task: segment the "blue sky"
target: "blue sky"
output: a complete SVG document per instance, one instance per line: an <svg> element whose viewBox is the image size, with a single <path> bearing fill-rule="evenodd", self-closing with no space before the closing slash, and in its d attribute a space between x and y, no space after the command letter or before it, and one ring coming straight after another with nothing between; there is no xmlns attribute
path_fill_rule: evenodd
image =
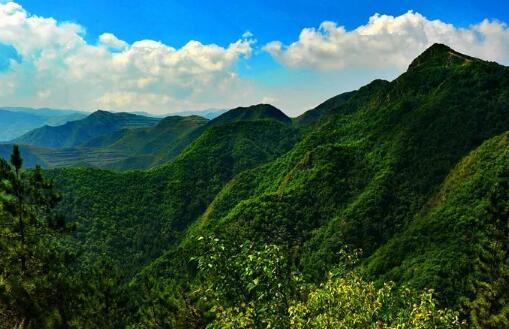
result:
<svg viewBox="0 0 509 329"><path fill-rule="evenodd" d="M206 1L172 0L161 1L119 0L115 1L93 0L72 1L64 0L20 0L19 3L30 12L43 16L55 18L60 21L73 21L85 26L89 39L94 40L103 32L110 32L128 42L149 38L179 47L191 40L199 40L205 43L216 43L224 46L237 38L246 31L251 31L261 43L279 39L286 43L293 41L303 28L317 26L322 22L328 20L337 22L350 29L365 23L368 18L375 13L398 16L412 10L420 13L431 19L439 19L460 26L467 26L478 22L486 18L509 22L509 2L498 0L475 1L463 0L434 1L424 0L402 1L387 0L383 1L363 0L350 1L318 0L309 1L297 0L289 1L274 0L252 1L210 0Z"/></svg>
<svg viewBox="0 0 509 329"><path fill-rule="evenodd" d="M15 4L2 1L4 8L0 10L0 88L0 105L69 107L91 110L99 107L116 110L142 110L161 113L213 107L230 107L258 102L270 102L292 115L296 115L326 99L341 92L357 88L375 78L392 79L405 70L412 58L434 42L445 42L458 49L482 58L507 63L509 58L509 31L505 22L509 22L509 4L499 1L324 1L264 1L110 1L18 0ZM28 40L24 45L17 40Z"/></svg>

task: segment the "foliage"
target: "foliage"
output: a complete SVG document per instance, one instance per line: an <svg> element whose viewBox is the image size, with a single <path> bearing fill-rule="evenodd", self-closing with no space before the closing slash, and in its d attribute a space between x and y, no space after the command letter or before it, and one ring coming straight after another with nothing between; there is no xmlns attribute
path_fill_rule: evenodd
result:
<svg viewBox="0 0 509 329"><path fill-rule="evenodd" d="M377 288L374 283L365 281L354 271L350 270L357 255L342 253L344 261L335 271L330 273L327 281L318 287L301 285L298 274L292 272L282 250L276 245L255 246L252 242L246 242L240 245L225 242L213 237L200 238L201 242L205 244L201 256L197 257L203 280L208 284L205 289L199 292L216 317L207 328L293 328L297 329L312 328L329 329L380 328L431 328L462 328L458 313L437 306L431 290L418 293L406 288L397 289L393 282L385 283L381 288Z"/></svg>
<svg viewBox="0 0 509 329"><path fill-rule="evenodd" d="M473 327L478 328L500 328L509 327L509 233L509 177L507 171L502 174L498 181L493 187L490 194L488 213L486 223L487 227L485 231L486 235L480 246L479 257L476 266L479 274L477 280L474 280L475 298L469 305Z"/></svg>
<svg viewBox="0 0 509 329"><path fill-rule="evenodd" d="M214 237L202 238L198 239L203 243L201 255L196 258L206 286L198 293L203 295L203 301L210 306L210 311L215 314L215 320L207 327L214 328L287 328L289 324L288 309L291 298L295 295L299 276L292 272L281 248L275 245L265 245L260 248L251 242L247 241L240 245L233 243L225 243Z"/></svg>
<svg viewBox="0 0 509 329"><path fill-rule="evenodd" d="M0 321L5 327L39 328L58 328L64 323L62 308L65 301L61 295L68 287L65 265L68 261L69 254L59 243L59 237L66 229L63 218L57 215L55 208L60 198L53 188L51 183L43 178L39 166L33 171L27 172L22 170L23 163L18 147L14 146L10 164L0 159L0 191L1 195L0 208Z"/></svg>
<svg viewBox="0 0 509 329"><path fill-rule="evenodd" d="M392 282L386 283L379 289L371 282L367 282L355 273L337 276L331 273L327 281L319 287L312 290L303 302L298 302L289 309L291 320L290 328L300 329L309 328L331 329L392 328L397 329L414 328L462 328L458 313L438 308L431 289L418 294L409 289L403 288L398 289Z"/></svg>

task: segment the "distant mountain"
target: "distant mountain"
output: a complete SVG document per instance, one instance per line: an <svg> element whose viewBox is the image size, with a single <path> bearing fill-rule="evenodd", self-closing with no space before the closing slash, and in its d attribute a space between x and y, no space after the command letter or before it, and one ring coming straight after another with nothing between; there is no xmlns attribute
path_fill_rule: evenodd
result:
<svg viewBox="0 0 509 329"><path fill-rule="evenodd" d="M39 109L8 107L0 107L0 141L8 141L18 137L34 129L44 126L44 125L55 126L64 124L69 121L78 120L84 118L87 114L82 112L67 110L58 110L43 108Z"/></svg>
<svg viewBox="0 0 509 329"><path fill-rule="evenodd" d="M100 137L89 142L84 146L91 147L100 147L115 152L125 154L125 158L116 163L112 163L106 167L114 169L125 169L146 168L164 161L162 154L166 154L166 150L171 149L176 142L183 139L189 134L197 129L206 125L209 120L198 116L171 116L163 119L156 125L150 128L128 129L124 129L113 134Z"/></svg>
<svg viewBox="0 0 509 329"><path fill-rule="evenodd" d="M134 111L129 113L141 115L145 116L162 118L172 116L199 116L211 120L215 118L228 111L227 109L209 109L207 110L198 110L182 111L163 114L155 114L143 111Z"/></svg>
<svg viewBox="0 0 509 329"><path fill-rule="evenodd" d="M229 110L225 109L208 109L210 110L189 111L185 111L177 112L169 114L169 115L178 116L200 116L208 119L211 120L223 114Z"/></svg>
<svg viewBox="0 0 509 329"><path fill-rule="evenodd" d="M40 155L50 167L88 166L119 170L139 169L148 168L160 165L173 159L177 156L206 130L212 127L243 121L256 121L261 120L278 121L288 125L292 121L285 114L271 105L262 104L249 107L233 109L210 121L200 116L169 116L161 120L157 125L147 128L127 128L114 131L95 138L77 148L68 148L50 151L44 150Z"/></svg>
<svg viewBox="0 0 509 329"><path fill-rule="evenodd" d="M210 122L210 125L222 124L227 122L229 123L241 121L270 120L274 120L286 124L291 124L292 120L285 114L280 110L273 106L269 104L260 104L247 107L240 107L230 110L219 116Z"/></svg>
<svg viewBox="0 0 509 329"><path fill-rule="evenodd" d="M115 113L99 110L80 120L68 122L60 126L53 127L47 125L29 132L11 141L14 143L32 145L44 147L56 148L73 147L82 145L100 136L116 131L127 128L151 127L161 120L158 118L149 117L126 113Z"/></svg>
<svg viewBox="0 0 509 329"><path fill-rule="evenodd" d="M121 170L149 168L163 164L177 157L183 150L197 139L209 128L247 121L275 121L289 126L293 121L273 105L260 104L248 107L240 107L226 112L212 120L197 116L170 116L163 119L136 115L129 113L112 113L104 111L96 111L86 118L57 127L45 127L32 131L12 142L23 144L21 149L33 156L34 161L26 164L33 167L36 163L48 168L77 166L84 167L92 167Z"/></svg>
<svg viewBox="0 0 509 329"><path fill-rule="evenodd" d="M41 108L15 107L0 107L1 110L6 110L12 112L23 113L27 113L34 114L47 117L53 117L66 116L76 114L80 114L86 117L89 113L82 111L67 109L63 109Z"/></svg>
<svg viewBox="0 0 509 329"><path fill-rule="evenodd" d="M276 121L290 126L293 121L280 110L269 104L259 104L248 107L240 107L230 110L211 120L205 125L201 126L185 135L183 135L172 143L161 149L154 154L155 158L153 164L154 165L162 164L174 158L178 155L188 146L205 132L209 128L237 122L250 121ZM118 169L126 169L123 165L115 168Z"/></svg>
<svg viewBox="0 0 509 329"><path fill-rule="evenodd" d="M209 121L203 117L195 116L184 117L180 116L171 116L163 119L154 126L148 128L124 129L116 131L111 134L101 136L90 141L83 146L90 147L104 147L112 149L128 151L135 153L149 153L157 151L181 136L207 123Z"/></svg>

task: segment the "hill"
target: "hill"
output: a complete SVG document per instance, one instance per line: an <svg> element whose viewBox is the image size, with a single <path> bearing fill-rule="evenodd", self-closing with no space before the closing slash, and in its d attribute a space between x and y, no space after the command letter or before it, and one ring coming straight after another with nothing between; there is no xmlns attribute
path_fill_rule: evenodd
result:
<svg viewBox="0 0 509 329"><path fill-rule="evenodd" d="M36 130L15 141L19 143L34 143L38 147L23 146L28 148L42 160L40 164L47 168L81 166L120 170L151 168L165 163L175 158L189 145L209 128L230 123L246 121L268 120L281 122L287 125L291 125L291 119L279 110L269 105L262 104L246 108L237 108L226 112L210 121L202 117L196 116L170 116L163 119L150 118L149 122L153 120L160 120L157 124L147 127L140 127L136 121L142 119L143 123L146 118L129 114L98 111L85 120L69 124L49 130L45 128ZM60 133L64 135L55 143L49 143L39 142L45 139L57 138ZM40 146L40 144L51 144L53 148Z"/></svg>
<svg viewBox="0 0 509 329"><path fill-rule="evenodd" d="M102 135L111 133L111 132L126 128L136 128L154 126L161 119L141 116L127 113L112 113L99 110L80 120L72 121L56 127L46 126L31 131L13 140L12 143L23 144L52 148L59 148L80 146Z"/></svg>
<svg viewBox="0 0 509 329"><path fill-rule="evenodd" d="M146 154L133 156L119 162L107 168L125 170L125 169L146 168L153 166L160 165L176 157L188 146L208 129L214 127L237 122L267 120L280 122L286 125L291 125L291 119L278 109L271 105L263 104L259 104L248 107L241 107L230 110L207 122L206 124L189 131L185 134L182 134L175 139L163 146L162 143L160 148L149 155Z"/></svg>
<svg viewBox="0 0 509 329"><path fill-rule="evenodd" d="M404 281L408 285L419 288L432 286L442 292L447 301L451 305L465 303L466 296L476 299L489 299L501 301L506 291L491 290L491 296L486 295L487 291L479 289L479 285L487 284L496 279L486 270L485 266L501 266L495 262L488 264L484 254L493 243L507 244L507 236L501 241L497 241L496 230L504 231L504 222L496 223L490 215L492 204L491 199L496 197L497 187L507 188L507 180L509 176L509 131L487 141L463 158L451 171L438 190L416 214L410 224L368 259L363 266L367 274L380 280ZM499 195L506 203L508 190L501 190L504 195ZM508 305L499 305L492 308L501 310Z"/></svg>
<svg viewBox="0 0 509 329"><path fill-rule="evenodd" d="M196 116L171 116L163 119L155 126L150 128L136 129L127 129L116 132L117 137L109 135L103 136L89 142L85 146L97 147L101 147L109 150L121 152L126 155L125 159L112 164L106 167L114 169L135 169L146 168L166 162L170 158L162 158L158 155L163 153L195 130L206 125L208 120L202 117Z"/></svg>
<svg viewBox="0 0 509 329"><path fill-rule="evenodd" d="M271 160L282 154L294 144L298 135L293 128L274 120L256 120L254 121L239 121L209 127L176 158L163 166L144 172L137 171L120 173L91 169L64 169L52 170L50 174L69 197L63 206L66 213L72 214L72 219L82 227L81 234L83 241L90 241L94 248L99 246L119 260L123 259L130 264L127 269L134 271L160 254L166 247L175 243L177 238L193 220L202 212L215 195L232 177L245 170ZM101 226L101 237L94 235Z"/></svg>
<svg viewBox="0 0 509 329"><path fill-rule="evenodd" d="M210 124L213 125L217 125L225 123L229 123L241 121L270 120L272 120L280 122L284 124L291 124L291 119L287 116L281 111L273 106L269 104L260 104L247 107L239 107L228 111L212 120Z"/></svg>

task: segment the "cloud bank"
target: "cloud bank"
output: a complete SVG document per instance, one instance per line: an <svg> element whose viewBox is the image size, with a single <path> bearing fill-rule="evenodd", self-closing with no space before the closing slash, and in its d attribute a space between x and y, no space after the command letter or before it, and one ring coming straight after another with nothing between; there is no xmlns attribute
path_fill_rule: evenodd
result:
<svg viewBox="0 0 509 329"><path fill-rule="evenodd" d="M271 54L277 61L289 67L322 70L339 70L358 67L386 68L391 66L402 69L408 66L409 62L429 46L436 42L447 44L458 51L488 60L507 62L509 58L509 27L503 22L486 20L466 28L459 28L438 20L430 20L418 13L410 11L398 17L377 14L371 17L368 23L350 31L334 22L327 21L322 23L318 28L306 28L301 31L298 40L288 45L284 45L277 40L264 45L264 50Z"/></svg>
<svg viewBox="0 0 509 329"><path fill-rule="evenodd" d="M110 33L104 33L98 39L96 44L87 43L84 38L85 30L82 26L72 23L60 23L53 19L31 15L18 4L10 2L0 4L0 44L14 48L17 55L6 58L7 54L0 54L5 67L0 72L0 101L5 104L17 103L34 106L41 104L48 106L86 108L142 109L154 112L166 112L189 108L212 106L227 97L230 91L242 83L235 73L235 66L239 59L250 56L252 50L250 38L242 38L226 47L192 41L178 49L153 40L142 40L129 44Z"/></svg>

